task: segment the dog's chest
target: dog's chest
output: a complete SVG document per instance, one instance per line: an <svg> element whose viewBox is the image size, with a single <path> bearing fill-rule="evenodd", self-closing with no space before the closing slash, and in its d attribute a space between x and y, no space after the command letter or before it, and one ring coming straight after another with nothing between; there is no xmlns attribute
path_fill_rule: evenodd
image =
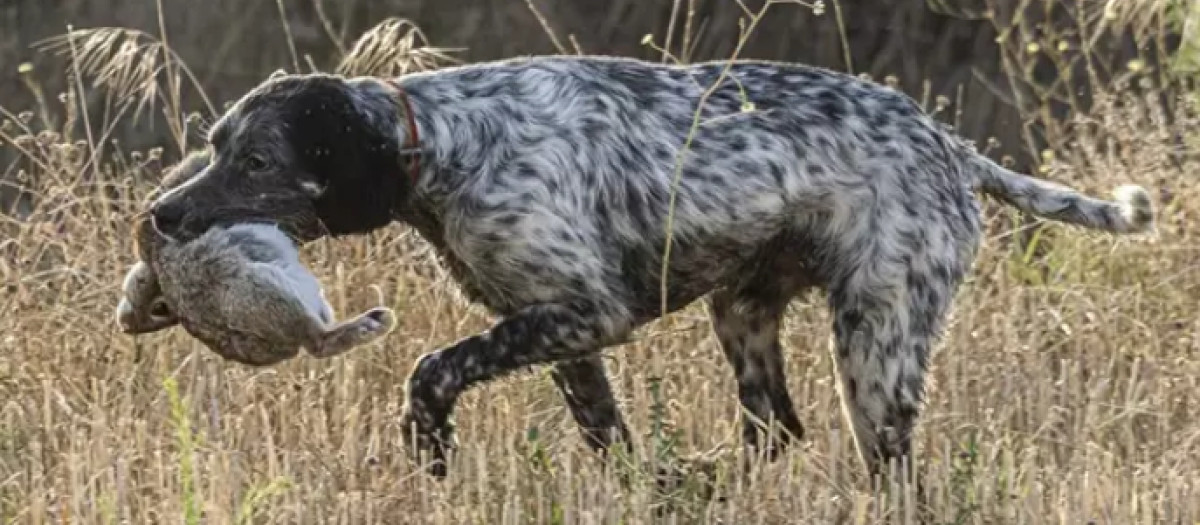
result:
<svg viewBox="0 0 1200 525"><path fill-rule="evenodd" d="M505 306L501 302L487 296L475 277L471 269L463 260L447 243L444 222L438 214L434 213L423 206L417 205L399 218L416 230L421 237L433 248L440 262L454 280L467 300L480 304L497 311L503 310Z"/></svg>

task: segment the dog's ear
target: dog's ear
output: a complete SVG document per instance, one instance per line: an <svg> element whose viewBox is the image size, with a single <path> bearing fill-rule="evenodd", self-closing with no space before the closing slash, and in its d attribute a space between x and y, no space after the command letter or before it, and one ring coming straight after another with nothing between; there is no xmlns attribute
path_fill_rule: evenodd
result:
<svg viewBox="0 0 1200 525"><path fill-rule="evenodd" d="M390 223L397 203L406 201L409 183L402 165L396 133L398 118L396 104L377 85L327 76L312 76L296 82L302 86L288 101L285 111L290 124L283 133L295 153L299 170L313 175L321 191L314 203L317 214L327 231L334 235L369 231ZM318 112L311 108L324 108Z"/></svg>

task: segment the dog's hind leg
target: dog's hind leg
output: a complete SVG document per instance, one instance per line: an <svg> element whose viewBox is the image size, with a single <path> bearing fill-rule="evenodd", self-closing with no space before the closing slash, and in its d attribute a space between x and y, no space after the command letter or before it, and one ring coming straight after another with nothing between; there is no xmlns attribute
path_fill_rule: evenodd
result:
<svg viewBox="0 0 1200 525"><path fill-rule="evenodd" d="M737 384L739 401L743 411L743 443L755 452L765 452L767 458L773 460L792 440L803 438L804 430L796 413L787 388L783 357L779 337L780 324L787 300L769 300L724 289L714 293L709 300L710 316L724 355L733 368Z"/></svg>
<svg viewBox="0 0 1200 525"><path fill-rule="evenodd" d="M955 291L964 276L969 263L956 248L934 250L932 242L907 254L903 265L879 261L900 260L890 257L866 257L860 267L850 269L829 291L836 350L836 364L841 380L843 402L847 410L859 451L870 475L888 475L889 462L897 460L897 474L908 480L915 470L911 454L912 435L923 400L928 361L949 313ZM930 237L937 238L937 232L931 232Z"/></svg>

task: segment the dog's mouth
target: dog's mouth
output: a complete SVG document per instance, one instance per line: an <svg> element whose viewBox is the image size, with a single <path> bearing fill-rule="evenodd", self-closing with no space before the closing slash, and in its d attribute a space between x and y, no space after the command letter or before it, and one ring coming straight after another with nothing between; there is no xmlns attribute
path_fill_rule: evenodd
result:
<svg viewBox="0 0 1200 525"><path fill-rule="evenodd" d="M271 226L278 229L297 247L301 246L319 237L312 234L307 230L293 226L292 223L266 218L250 218L245 220L235 221L230 221L225 227L231 226L235 224L267 226Z"/></svg>
<svg viewBox="0 0 1200 525"><path fill-rule="evenodd" d="M291 237L295 237L291 230L281 221L265 217L246 217L235 219L231 218L210 223L207 228L181 228L173 234L164 232L151 218L150 222L154 233L162 239L175 244L190 242L213 230L224 229L237 225L256 225L273 226L279 228Z"/></svg>
<svg viewBox="0 0 1200 525"><path fill-rule="evenodd" d="M149 215L148 219L152 230L157 237L170 243L179 243L180 239L177 237L168 233L161 228L158 222L153 215Z"/></svg>

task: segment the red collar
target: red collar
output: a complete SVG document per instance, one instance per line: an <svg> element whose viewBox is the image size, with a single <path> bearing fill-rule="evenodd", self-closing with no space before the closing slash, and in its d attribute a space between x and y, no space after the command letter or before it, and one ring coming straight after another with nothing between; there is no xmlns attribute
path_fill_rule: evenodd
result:
<svg viewBox="0 0 1200 525"><path fill-rule="evenodd" d="M402 86L395 80L390 79L386 82L396 90L401 103L404 107L405 118L408 129L408 135L405 147L401 149L401 153L409 155L412 158L409 166L409 175L413 184L417 184L420 173L419 139L414 110L406 93Z"/></svg>

